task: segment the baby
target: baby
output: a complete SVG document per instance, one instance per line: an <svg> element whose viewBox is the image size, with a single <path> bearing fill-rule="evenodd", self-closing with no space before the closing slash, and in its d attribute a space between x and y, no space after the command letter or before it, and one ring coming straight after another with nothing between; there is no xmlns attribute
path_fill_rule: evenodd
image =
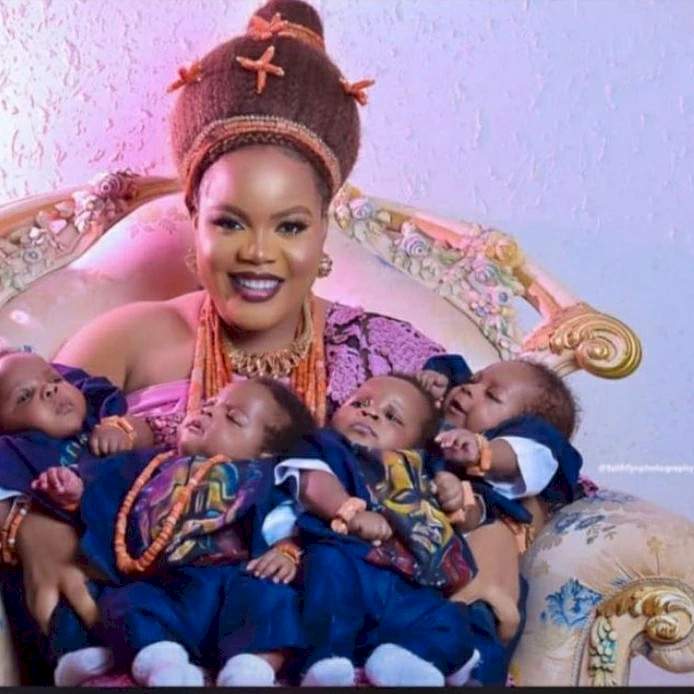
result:
<svg viewBox="0 0 694 694"><path fill-rule="evenodd" d="M285 656L277 649L295 649L304 646L297 592L287 584L295 577L299 553L291 541L278 541L269 550L266 538L279 532L262 527L274 502L272 469L275 456L313 429L313 419L304 405L287 388L272 380L256 379L230 384L199 411L188 415L180 425L178 455L137 458L130 468L104 461L95 466L87 485L74 470L53 467L40 475L34 486L64 508L80 507L86 529L81 545L90 559L118 586L104 586L97 600L101 617L92 633L105 647L65 649L54 674L57 685L74 685L109 669L113 663L130 666L135 680L143 686L181 685L202 686L202 670L190 660L202 661L203 654L214 652L220 686L272 685ZM130 506L132 510L115 534L116 567L113 558L114 527L122 514L121 502L136 476ZM63 613L53 620L56 629L74 630L74 617ZM164 547L158 540L170 524L177 528ZM183 514L176 520L174 508L178 507ZM257 557L246 564L248 554Z"/></svg>
<svg viewBox="0 0 694 694"><path fill-rule="evenodd" d="M336 411L329 428L309 437L275 470L276 482L291 484L306 512L297 519L305 550L304 571L304 622L309 651L304 686L351 686L354 681L354 661L365 661L365 672L370 682L378 686L442 686L445 681L454 686L465 684L477 659L464 606L447 601L438 589L441 568L452 555L459 559L449 568L457 578L468 579L473 569L462 542L458 553L452 551L456 538L445 515L433 502L423 465L426 457L415 450L424 447L438 429L438 412L430 395L412 376L380 376L369 379ZM404 554L391 545L396 534L410 552Z"/></svg>
<svg viewBox="0 0 694 694"><path fill-rule="evenodd" d="M145 421L125 415L127 405L122 393L105 379L91 376L79 369L49 363L38 355L31 352L4 348L0 352L0 450L2 454L0 481L4 498L26 494L39 502L47 501L32 484L37 476L52 466L77 466L85 453L104 454L128 449L135 445L151 445L153 435ZM62 508L49 504L49 509L68 521L69 517Z"/></svg>
<svg viewBox="0 0 694 694"><path fill-rule="evenodd" d="M551 505L561 505L572 502L577 494L581 456L568 441L576 426L577 408L574 397L564 382L550 369L535 362L516 360L494 363L473 376L461 356L443 355L430 360L417 378L441 404L443 415L443 431L436 437L450 473L440 473L436 479L442 508L460 518L458 528L465 532L484 522L512 519L511 527L518 533L522 522L527 529L532 518L520 501L537 495L542 501ZM491 547L481 556L475 555L480 572L473 582L452 599L484 599L492 604L500 623L500 635L507 641L518 628L517 586L501 587L486 579L488 566L492 567L497 552ZM459 480L474 480L473 486L485 503L464 508L463 494ZM519 547L522 551L527 543L527 534L520 530Z"/></svg>

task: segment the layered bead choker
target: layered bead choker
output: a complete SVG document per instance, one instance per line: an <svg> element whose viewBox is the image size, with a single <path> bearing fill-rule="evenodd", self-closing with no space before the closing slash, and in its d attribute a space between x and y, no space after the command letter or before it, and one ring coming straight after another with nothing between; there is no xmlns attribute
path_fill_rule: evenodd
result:
<svg viewBox="0 0 694 694"><path fill-rule="evenodd" d="M233 344L226 330L223 330L222 336L226 353L234 367L236 373L250 378L261 377L281 378L290 376L291 373L307 355L313 339L313 325L311 313L311 303L308 298L303 304L301 330L288 347L276 351L260 352L247 352Z"/></svg>

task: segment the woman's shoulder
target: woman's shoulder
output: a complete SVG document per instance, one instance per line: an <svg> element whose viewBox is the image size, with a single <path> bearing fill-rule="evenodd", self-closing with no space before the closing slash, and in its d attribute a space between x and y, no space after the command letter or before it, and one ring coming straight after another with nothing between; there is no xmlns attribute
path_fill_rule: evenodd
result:
<svg viewBox="0 0 694 694"><path fill-rule="evenodd" d="M160 328L189 332L194 328L202 298L202 292L194 292L164 301L143 301L126 304L112 309L88 323L64 346L60 353L85 342L94 343L97 347L117 336L127 336L131 342L142 338L157 340Z"/></svg>
<svg viewBox="0 0 694 694"><path fill-rule="evenodd" d="M170 350L173 345L192 343L194 339L196 320L202 298L202 292L195 292L165 301L149 301L135 302L114 308L87 324L64 345L55 357L56 361L79 367L92 374L103 375L122 388L134 370L148 361L147 355L156 352L160 353L165 346Z"/></svg>

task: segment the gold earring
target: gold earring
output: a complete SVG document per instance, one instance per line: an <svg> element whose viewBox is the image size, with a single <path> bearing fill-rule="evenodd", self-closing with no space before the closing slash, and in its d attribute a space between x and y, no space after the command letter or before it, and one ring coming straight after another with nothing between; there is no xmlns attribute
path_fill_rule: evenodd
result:
<svg viewBox="0 0 694 694"><path fill-rule="evenodd" d="M325 251L322 255L318 268L317 276L320 278L324 278L328 276L332 271L333 263L332 259Z"/></svg>

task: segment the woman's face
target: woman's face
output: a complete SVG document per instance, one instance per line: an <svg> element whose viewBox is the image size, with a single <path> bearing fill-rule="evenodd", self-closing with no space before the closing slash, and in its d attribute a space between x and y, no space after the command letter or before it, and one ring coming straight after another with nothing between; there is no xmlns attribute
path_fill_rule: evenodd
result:
<svg viewBox="0 0 694 694"><path fill-rule="evenodd" d="M245 146L221 157L204 173L199 190L198 209L195 215L197 268L200 281L210 295L220 316L228 326L239 332L265 331L279 328L284 324L294 327L317 272L327 231L327 223L313 170L308 163L291 155L279 146Z"/></svg>

